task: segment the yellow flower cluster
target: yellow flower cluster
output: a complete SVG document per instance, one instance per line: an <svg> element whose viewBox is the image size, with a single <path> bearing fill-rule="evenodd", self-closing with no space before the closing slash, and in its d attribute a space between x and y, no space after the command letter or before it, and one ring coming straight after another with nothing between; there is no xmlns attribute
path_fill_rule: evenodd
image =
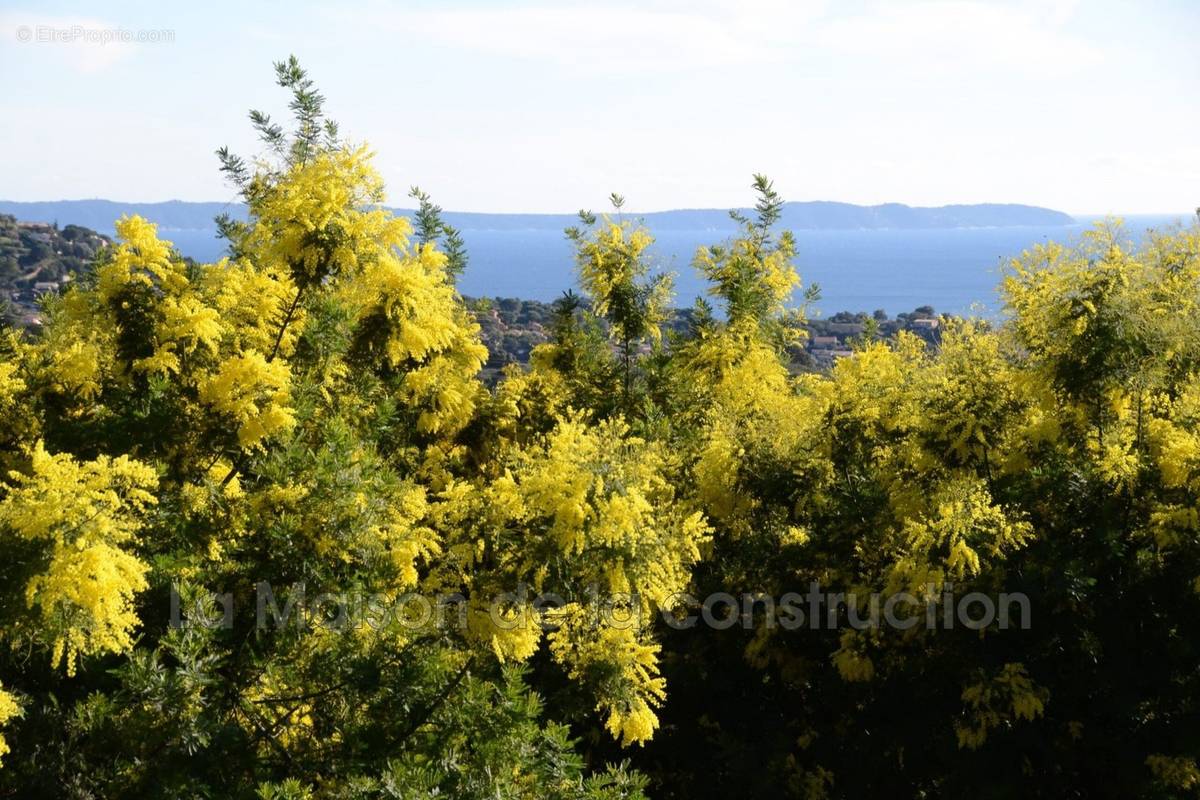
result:
<svg viewBox="0 0 1200 800"><path fill-rule="evenodd" d="M983 482L975 479L959 479L941 486L937 495L931 499L929 514L905 520L904 535L910 552L925 553L944 552L946 571L957 579L977 575L981 567L979 551L999 557L1024 545L1033 535L1028 522L1014 519L995 503Z"/></svg>
<svg viewBox="0 0 1200 800"><path fill-rule="evenodd" d="M912 393L922 406L916 414L926 449L940 460L956 465L973 466L995 463L1000 465L1011 456L1015 434L1014 421L1023 421L1029 414L1029 402L1000 338L993 335L982 322L944 319L937 357L911 362L920 365Z"/></svg>
<svg viewBox="0 0 1200 800"><path fill-rule="evenodd" d="M289 404L290 373L286 363L281 361L269 362L259 351L249 351L244 354L225 360L215 373L202 382L199 387L199 398L218 412L229 416L236 422L238 439L242 447L247 449L260 446L265 437L290 429L296 422Z"/></svg>
<svg viewBox="0 0 1200 800"><path fill-rule="evenodd" d="M163 343L153 356L134 363L134 368L150 372L178 372L180 368L179 356L193 353L199 345L212 354L217 354L223 331L218 311L204 305L196 296L186 296L181 298L165 297L161 307L163 319L159 326L159 338Z"/></svg>
<svg viewBox="0 0 1200 800"><path fill-rule="evenodd" d="M286 328L281 324L297 296L298 291L287 272L270 271L249 261L230 262L224 259L204 270L198 282L200 291L210 306L217 310L223 323L222 340L234 352L255 350L269 354L278 342L278 355L286 357L292 354L297 337L305 323L304 311L301 307L292 308L292 316Z"/></svg>
<svg viewBox="0 0 1200 800"><path fill-rule="evenodd" d="M485 552L502 574L542 590L560 593L570 601L566 608L548 612L546 620L556 628L550 637L552 655L575 677L588 681L602 673L594 687L610 733L627 744L648 740L658 723L653 708L663 699L664 685L657 669L657 646L649 640L649 627L641 624L659 605L686 588L709 531L702 514L682 508L665 476L666 460L656 449L630 434L626 425L615 419L590 426L577 418L566 418L541 440L509 451L507 470L474 492L446 491L446 502L462 508L445 519L447 525L474 524L468 539L457 538L451 549L467 566ZM541 620L529 608L513 607L496 620L482 609L473 609L469 621L473 639L488 644L502 661L527 659L541 641ZM620 607L598 609L578 595L579 587L589 586L598 592L601 606L610 598Z"/></svg>
<svg viewBox="0 0 1200 800"><path fill-rule="evenodd" d="M870 681L875 675L874 663L865 652L865 637L853 630L847 630L841 635L839 649L833 653L832 660L843 680L850 682L863 682Z"/></svg>
<svg viewBox="0 0 1200 800"><path fill-rule="evenodd" d="M1003 666L996 675L966 687L962 693L962 699L967 707L968 720L955 725L960 748L977 749L986 741L989 731L1008 723L1020 720L1031 721L1043 714L1049 692L1035 684L1029 677L1022 663L1008 663Z"/></svg>
<svg viewBox="0 0 1200 800"><path fill-rule="evenodd" d="M97 292L104 303L119 301L124 289L131 284L160 289L167 294L176 294L186 287L187 282L182 263L171 258L171 242L157 239L157 226L137 215L123 217L114 224L119 242L114 249L111 259L97 268Z"/></svg>
<svg viewBox="0 0 1200 800"><path fill-rule="evenodd" d="M473 606L468 610L467 629L469 636L476 641L489 646L500 663L523 662L535 653L541 641L541 615L529 605L502 607L497 604L486 607Z"/></svg>
<svg viewBox="0 0 1200 800"><path fill-rule="evenodd" d="M752 478L753 464L764 459L779 461L821 446L819 421L825 401L818 392L811 394L798 392L778 354L755 339L741 342L729 336L719 336L705 342L692 366L712 374L712 413L706 423L706 440L694 469L698 496L710 516L723 522L733 535L744 535L763 522L754 516L760 505L753 492L744 491L745 481ZM779 535L792 538L792 533L780 528Z"/></svg>
<svg viewBox="0 0 1200 800"><path fill-rule="evenodd" d="M243 694L243 712L239 717L244 723L249 734L257 741L262 737L256 736L263 730L269 730L277 745L289 750L309 741L313 735L313 718L314 710L312 702L302 698L305 693L302 687L291 685L281 678L279 671L269 668Z"/></svg>
<svg viewBox="0 0 1200 800"><path fill-rule="evenodd" d="M410 253L406 236L408 229L407 219L397 220L396 239L380 249L359 277L347 283L346 295L357 308L359 324L385 323L369 343L383 363L395 370L402 370L401 395L410 404L421 409L418 426L428 433L451 433L462 428L470 420L483 390L476 377L487 357L487 350L478 340L478 325L468 316L446 274L445 256L426 244Z"/></svg>
<svg viewBox="0 0 1200 800"><path fill-rule="evenodd" d="M418 561L431 559L441 552L436 532L422 523L428 511L428 504L424 488L416 486L409 486L396 497L390 499L386 522L369 530L387 550L398 575L399 588L414 587L418 581Z"/></svg>
<svg viewBox="0 0 1200 800"><path fill-rule="evenodd" d="M49 373L54 389L59 393L78 396L86 400L94 399L101 392L102 370L100 360L101 354L97 345L89 341L76 341L63 348L54 348Z"/></svg>
<svg viewBox="0 0 1200 800"><path fill-rule="evenodd" d="M173 377L182 387L189 387L213 415L211 425L220 427L232 417L242 447L258 447L267 436L288 429L295 420L289 404L289 369L284 358L291 352L304 319L302 309L290 308L297 295L288 276L277 277L247 262L223 262L199 269L197 281L190 281L185 264L171 253L170 243L157 239L155 226L136 216L117 222L118 241L111 256L97 268L97 288L76 287L50 309L53 322L44 338L27 346L25 356L39 385L71 400L79 416L98 412L96 403L107 385L122 390L134 373ZM144 338L131 347L130 335L135 332ZM280 356L275 361L262 353Z"/></svg>
<svg viewBox="0 0 1200 800"><path fill-rule="evenodd" d="M633 617L626 623L595 626L588 621L588 613L580 606L573 604L555 611L551 618L559 627L549 635L551 651L557 661L568 666L569 678L591 682L597 673L603 676L597 689L598 699L597 710L606 714L606 729L625 746L643 743L651 738L659 723L654 708L659 707L665 698L665 679L659 674L658 661L659 645L650 641L647 630L637 625Z"/></svg>
<svg viewBox="0 0 1200 800"><path fill-rule="evenodd" d="M615 318L610 315L617 303L629 304L628 290L644 277L646 252L654 240L646 229L629 221L616 221L605 215L596 232L579 238L576 256L580 286L593 301L593 312L599 317L614 319L618 329L613 332L616 339L633 338L642 335L640 330L623 330L626 318L629 309L621 309ZM649 284L649 294L638 318L645 332L655 342L661 338L660 324L664 318L669 300L669 284L662 281Z"/></svg>
<svg viewBox="0 0 1200 800"><path fill-rule="evenodd" d="M371 165L371 153L365 146L327 151L294 165L269 186L263 186L263 194L251 202L254 222L240 246L253 254L260 268L289 276L300 286L310 285L332 275L351 275L358 272L377 255L379 250L401 245L408 228L407 222L382 209L364 210L383 201L383 182Z"/></svg>
<svg viewBox="0 0 1200 800"><path fill-rule="evenodd" d="M0 685L0 726L12 719L21 715L21 708L13 695L7 692ZM8 753L10 749L3 735L0 735L0 766L3 766L3 756Z"/></svg>
<svg viewBox="0 0 1200 800"><path fill-rule="evenodd" d="M7 410L13 405L16 395L26 388L25 382L17 375L18 365L12 362L2 362L0 366L0 410Z"/></svg>
<svg viewBox="0 0 1200 800"><path fill-rule="evenodd" d="M1168 787L1186 792L1194 790L1200 787L1200 769L1195 758L1184 756L1169 756L1162 754L1152 754L1145 759L1146 765L1157 780Z"/></svg>
<svg viewBox="0 0 1200 800"><path fill-rule="evenodd" d="M1165 405L1166 414L1149 421L1150 437L1158 469L1165 485L1171 488L1186 488L1192 491L1200 490L1200 377L1191 377L1175 401Z"/></svg>
<svg viewBox="0 0 1200 800"><path fill-rule="evenodd" d="M497 481L495 509L506 509L517 516L507 521L546 535L563 558L571 559L578 580L595 583L605 591L615 593L634 592L648 608L685 589L690 578L690 566L700 559L700 547L709 533L701 513L683 509L675 499L675 491L664 475L665 460L656 448L629 434L627 426L616 419L589 426L579 419L565 419L547 436L543 445L529 448L513 456L511 481ZM515 551L511 555L531 572L540 565ZM508 498L514 491L520 495L519 501Z"/></svg>
<svg viewBox="0 0 1200 800"><path fill-rule="evenodd" d="M710 294L728 298L742 298L752 294L755 300L748 308L735 301L728 309L730 326L737 331L746 333L749 323L756 323L762 319L787 313L786 304L802 281L791 260L796 253L789 237L780 242L780 246L764 250L762 243L751 237L742 237L733 241L729 247L715 248L699 248L693 260L693 266L713 284Z"/></svg>
<svg viewBox="0 0 1200 800"><path fill-rule="evenodd" d="M40 609L42 627L37 636L48 638L53 648L52 662L56 666L65 659L67 674L73 674L78 657L103 652L123 652L132 645L131 632L139 622L132 608L134 594L146 588L147 565L125 549L141 527L145 511L157 501L149 491L158 484L153 468L124 456L114 459L103 456L82 464L66 454L50 455L39 442L31 453L31 474L14 473L10 476L17 486L0 503L0 524L23 538L48 542L49 567L46 573L34 576L25 588L28 605Z"/></svg>

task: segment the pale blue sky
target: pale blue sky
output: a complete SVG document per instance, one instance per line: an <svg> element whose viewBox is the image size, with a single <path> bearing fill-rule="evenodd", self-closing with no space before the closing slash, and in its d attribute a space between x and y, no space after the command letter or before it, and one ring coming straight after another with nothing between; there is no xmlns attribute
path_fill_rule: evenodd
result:
<svg viewBox="0 0 1200 800"><path fill-rule="evenodd" d="M990 201L1040 204L1076 213L1187 212L1200 201L1200 1L1082 2L688 0L334 3L4 2L0 2L0 199L230 200L234 194L220 179L212 151L223 143L246 155L256 148L244 114L249 107L284 113L287 99L272 83L271 62L295 52L328 97L328 110L350 137L372 143L393 201L402 203L409 184L418 183L450 210L561 211L601 206L609 191L621 191L635 210L739 205L747 202L750 172L766 171L788 199L931 205ZM38 28L76 28L174 31L173 43L36 42ZM36 41L19 42L23 25Z"/></svg>

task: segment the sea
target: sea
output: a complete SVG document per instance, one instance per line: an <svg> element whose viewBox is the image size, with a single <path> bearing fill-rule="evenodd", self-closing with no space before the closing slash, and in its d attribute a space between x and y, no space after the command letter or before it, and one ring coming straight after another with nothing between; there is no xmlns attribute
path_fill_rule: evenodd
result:
<svg viewBox="0 0 1200 800"><path fill-rule="evenodd" d="M924 229L796 230L797 253L795 264L805 286L815 282L820 287L820 299L809 309L814 315L829 316L840 311L871 312L881 308L891 316L929 304L939 313L996 318L1003 312L997 289L1009 261L1035 245L1052 241L1071 243L1101 218L1079 216L1073 225L1053 226ZM507 297L551 301L569 289L577 290L571 245L561 232L540 229L520 230L462 230L470 262L459 282L460 291L468 296ZM697 248L728 241L732 230L651 230L656 240L651 252L652 270L675 273L675 306L686 307L707 290L704 279L690 266ZM205 262L219 259L224 247L212 231L160 229L160 237L171 239L183 254ZM1134 215L1123 217L1126 236L1135 244L1148 230L1192 223L1186 215Z"/></svg>

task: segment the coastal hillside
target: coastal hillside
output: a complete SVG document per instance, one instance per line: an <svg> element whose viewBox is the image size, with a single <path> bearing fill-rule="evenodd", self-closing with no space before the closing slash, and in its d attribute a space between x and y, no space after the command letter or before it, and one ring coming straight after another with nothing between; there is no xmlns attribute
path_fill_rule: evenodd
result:
<svg viewBox="0 0 1200 800"><path fill-rule="evenodd" d="M76 274L90 269L97 255L112 244L109 238L89 228L71 224L60 228L56 223L21 221L9 215L0 214L0 300L7 301L6 315L27 322L33 321L37 311L36 299L44 293L57 291Z"/></svg>

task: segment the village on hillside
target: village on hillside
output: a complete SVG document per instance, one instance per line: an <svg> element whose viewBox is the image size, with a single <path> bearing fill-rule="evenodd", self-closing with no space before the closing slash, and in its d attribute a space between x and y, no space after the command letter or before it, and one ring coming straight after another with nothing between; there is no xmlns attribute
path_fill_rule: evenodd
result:
<svg viewBox="0 0 1200 800"><path fill-rule="evenodd" d="M18 221L13 216L0 214L0 299L5 300L5 316L10 323L26 327L41 323L39 299L49 293L57 293L77 275L89 271L96 257L111 244L110 238L82 226L68 225L61 228L55 223Z"/></svg>

